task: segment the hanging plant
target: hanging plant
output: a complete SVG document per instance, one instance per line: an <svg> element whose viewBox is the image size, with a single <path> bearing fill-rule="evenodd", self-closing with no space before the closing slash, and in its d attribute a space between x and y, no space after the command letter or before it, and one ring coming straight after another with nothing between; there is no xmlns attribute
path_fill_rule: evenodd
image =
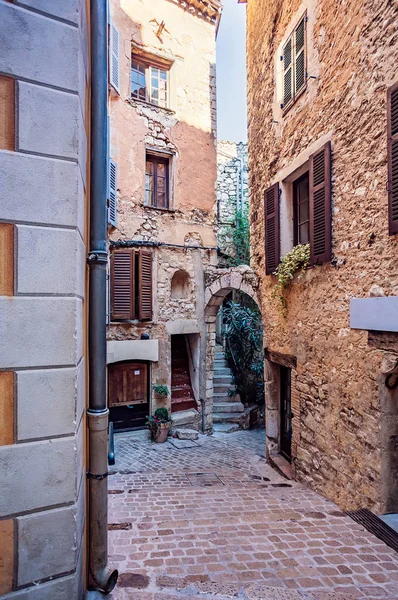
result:
<svg viewBox="0 0 398 600"><path fill-rule="evenodd" d="M283 294L284 289L291 283L297 271L301 269L304 272L308 266L310 259L310 244L300 244L296 246L283 257L274 274L277 278L278 282L275 287L272 293L272 298L278 298L280 302L282 315L286 318L287 310L287 305L286 300Z"/></svg>

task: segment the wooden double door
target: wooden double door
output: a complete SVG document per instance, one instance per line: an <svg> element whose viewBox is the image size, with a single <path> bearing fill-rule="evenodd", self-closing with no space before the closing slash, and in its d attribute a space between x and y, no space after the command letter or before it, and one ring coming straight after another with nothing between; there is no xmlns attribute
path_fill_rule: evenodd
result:
<svg viewBox="0 0 398 600"><path fill-rule="evenodd" d="M138 361L134 362L128 362L116 363L109 366L108 379L108 394L110 414L110 419L114 424L114 429L130 429L144 426L146 418L149 414L149 372L148 363Z"/></svg>

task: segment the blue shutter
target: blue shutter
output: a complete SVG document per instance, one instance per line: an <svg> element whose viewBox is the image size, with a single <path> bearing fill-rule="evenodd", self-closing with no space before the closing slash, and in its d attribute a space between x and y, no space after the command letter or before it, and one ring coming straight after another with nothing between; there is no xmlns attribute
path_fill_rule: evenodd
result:
<svg viewBox="0 0 398 600"><path fill-rule="evenodd" d="M120 55L119 47L120 45L120 35L118 30L111 21L110 28L110 37L109 60L109 73L110 83L113 88L120 94L120 67L119 69Z"/></svg>
<svg viewBox="0 0 398 600"><path fill-rule="evenodd" d="M109 193L108 216L108 223L116 228L117 216L117 164L110 159L109 162Z"/></svg>

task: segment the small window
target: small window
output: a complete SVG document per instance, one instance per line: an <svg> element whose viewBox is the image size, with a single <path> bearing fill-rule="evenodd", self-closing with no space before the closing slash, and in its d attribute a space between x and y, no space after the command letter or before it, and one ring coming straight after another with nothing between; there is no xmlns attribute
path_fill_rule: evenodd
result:
<svg viewBox="0 0 398 600"><path fill-rule="evenodd" d="M301 244L307 244L310 240L310 230L309 207L309 173L307 172L293 183L294 222L294 245Z"/></svg>
<svg viewBox="0 0 398 600"><path fill-rule="evenodd" d="M170 162L168 158L149 154L146 155L146 170L145 193L145 204L156 208L169 209L169 164Z"/></svg>
<svg viewBox="0 0 398 600"><path fill-rule="evenodd" d="M138 60L133 55L131 63L131 97L151 103L164 108L168 108L168 69L164 67L155 65L143 60Z"/></svg>
<svg viewBox="0 0 398 600"><path fill-rule="evenodd" d="M282 56L283 66L283 102L282 107L285 111L289 109L306 86L307 77L306 70L306 16L304 16L294 30L287 40L283 48Z"/></svg>

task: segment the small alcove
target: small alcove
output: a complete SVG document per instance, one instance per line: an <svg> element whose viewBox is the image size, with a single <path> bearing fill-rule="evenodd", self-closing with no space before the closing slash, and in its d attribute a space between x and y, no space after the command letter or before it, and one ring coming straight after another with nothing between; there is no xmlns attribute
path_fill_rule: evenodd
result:
<svg viewBox="0 0 398 600"><path fill-rule="evenodd" d="M184 270L179 270L174 273L171 282L171 299L183 299L188 298L189 294L189 274Z"/></svg>

